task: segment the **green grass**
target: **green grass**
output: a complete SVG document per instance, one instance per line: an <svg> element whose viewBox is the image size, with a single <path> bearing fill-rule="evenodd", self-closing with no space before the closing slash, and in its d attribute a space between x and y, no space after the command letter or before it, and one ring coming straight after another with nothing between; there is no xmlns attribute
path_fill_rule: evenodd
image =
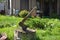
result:
<svg viewBox="0 0 60 40"><path fill-rule="evenodd" d="M12 16L0 16L0 28L3 27L10 27L18 24L19 22L22 18L20 18Z"/></svg>
<svg viewBox="0 0 60 40"><path fill-rule="evenodd" d="M37 29L36 34L38 38L37 40L60 40L60 20L59 19L49 18L51 19L47 18L35 18L28 20L26 24L32 28L36 27L34 28Z"/></svg>
<svg viewBox="0 0 60 40"><path fill-rule="evenodd" d="M60 40L60 20L58 19L57 19L49 18L51 19L47 18L32 18L28 19L25 23L27 25L31 28L36 29L36 35L37 39L35 40ZM5 32L8 36L9 40L13 40L14 36L14 30L18 28L18 24L22 19L22 18L11 16L4 16L0 15L0 33L1 33Z"/></svg>
<svg viewBox="0 0 60 40"><path fill-rule="evenodd" d="M39 39L37 39L37 40L41 39L39 40L60 40L60 31L59 33L56 31L55 33L52 29L53 33L49 32L49 30L41 30L39 29L38 31L38 28L36 34ZM57 30L59 29L55 29Z"/></svg>
<svg viewBox="0 0 60 40"><path fill-rule="evenodd" d="M14 30L17 28L15 27L6 27L8 28L4 28L0 29L0 33L6 33L8 37L9 40L13 40L14 36Z"/></svg>
<svg viewBox="0 0 60 40"><path fill-rule="evenodd" d="M8 36L9 40L13 40L14 36L13 34L15 29L17 29L18 26L17 26L19 22L22 18L20 18L12 16L6 16L0 15L0 33L4 33L5 32Z"/></svg>

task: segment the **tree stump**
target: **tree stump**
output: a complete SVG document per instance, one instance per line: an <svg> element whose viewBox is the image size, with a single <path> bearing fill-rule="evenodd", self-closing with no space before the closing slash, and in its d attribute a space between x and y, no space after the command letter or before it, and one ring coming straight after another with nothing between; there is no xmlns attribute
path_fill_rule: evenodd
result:
<svg viewBox="0 0 60 40"><path fill-rule="evenodd" d="M24 24L24 23L31 14L36 8L35 6L24 19L20 22L19 21L19 26L23 29L18 29L14 31L14 40L36 40L35 37L35 30L33 30L26 27L28 26Z"/></svg>
<svg viewBox="0 0 60 40"><path fill-rule="evenodd" d="M18 29L14 31L14 40L36 40L36 31L31 29L26 29L29 31L26 32L22 30Z"/></svg>

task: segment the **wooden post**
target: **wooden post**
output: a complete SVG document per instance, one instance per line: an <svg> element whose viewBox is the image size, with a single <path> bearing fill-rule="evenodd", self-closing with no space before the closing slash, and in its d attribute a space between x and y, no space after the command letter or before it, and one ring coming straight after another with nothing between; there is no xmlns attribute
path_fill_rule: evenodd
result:
<svg viewBox="0 0 60 40"><path fill-rule="evenodd" d="M60 13L60 0L57 0L57 14L59 17Z"/></svg>
<svg viewBox="0 0 60 40"><path fill-rule="evenodd" d="M32 8L32 0L29 0L29 12Z"/></svg>
<svg viewBox="0 0 60 40"><path fill-rule="evenodd" d="M36 5L36 0L31 0L31 8L33 9ZM36 9L34 9L34 10L31 14L32 17L35 17L36 15Z"/></svg>
<svg viewBox="0 0 60 40"><path fill-rule="evenodd" d="M6 1L4 5L5 5L5 14L8 15L8 0L4 0Z"/></svg>
<svg viewBox="0 0 60 40"><path fill-rule="evenodd" d="M12 0L10 0L10 14L9 15L13 14L12 13Z"/></svg>
<svg viewBox="0 0 60 40"><path fill-rule="evenodd" d="M49 11L49 15L51 18L52 12L52 0L49 0L49 9L50 7Z"/></svg>
<svg viewBox="0 0 60 40"><path fill-rule="evenodd" d="M41 0L41 2L40 7L41 5L40 11L40 15L39 15L42 19L44 7L44 0Z"/></svg>

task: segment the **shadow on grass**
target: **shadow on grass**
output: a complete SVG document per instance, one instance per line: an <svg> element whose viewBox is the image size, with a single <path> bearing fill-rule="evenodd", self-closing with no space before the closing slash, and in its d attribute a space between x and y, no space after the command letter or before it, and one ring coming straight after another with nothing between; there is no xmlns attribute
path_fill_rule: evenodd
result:
<svg viewBox="0 0 60 40"><path fill-rule="evenodd" d="M48 16L44 16L41 18L45 18L54 19L60 19L60 16L53 17L51 16L52 17Z"/></svg>

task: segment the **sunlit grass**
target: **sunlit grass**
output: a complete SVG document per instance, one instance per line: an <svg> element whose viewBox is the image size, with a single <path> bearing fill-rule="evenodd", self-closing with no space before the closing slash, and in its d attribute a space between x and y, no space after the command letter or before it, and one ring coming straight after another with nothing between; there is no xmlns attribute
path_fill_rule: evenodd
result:
<svg viewBox="0 0 60 40"><path fill-rule="evenodd" d="M35 28L36 30L36 32L37 40L60 40L60 20L59 19L55 19L51 18L53 19L45 18L31 18L27 20L25 24L29 26L31 28ZM9 40L13 40L14 38L14 30L18 28L18 23L23 19L18 17L12 16L5 16L1 15L3 16L0 15L0 33L1 33L5 32L8 36ZM39 28L41 27L44 27L44 29ZM2 29L1 27L2 25ZM40 25L37 25L38 24ZM3 28L3 26L4 26L4 27Z"/></svg>

